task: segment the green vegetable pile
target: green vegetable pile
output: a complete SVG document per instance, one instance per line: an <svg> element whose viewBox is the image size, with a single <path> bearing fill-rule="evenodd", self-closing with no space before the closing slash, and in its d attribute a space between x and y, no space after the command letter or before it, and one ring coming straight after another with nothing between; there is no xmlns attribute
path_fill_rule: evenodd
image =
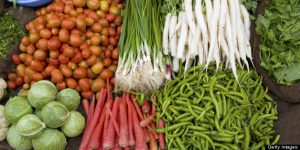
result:
<svg viewBox="0 0 300 150"><path fill-rule="evenodd" d="M67 143L66 137L75 137L81 134L85 127L85 119L79 112L75 111L79 106L80 102L80 96L74 89L65 89L57 93L56 87L49 81L42 80L33 84L27 96L17 96L9 100L5 105L4 116L8 122L12 124L7 133L7 140L10 146L15 149L30 150L32 147L36 150L44 150L45 148L53 150L64 150Z"/></svg>
<svg viewBox="0 0 300 150"><path fill-rule="evenodd" d="M165 128L157 129L158 132L164 132L168 149L226 149L230 150L239 149L260 149L265 145L276 144L280 137L275 135L274 124L277 119L277 105L267 93L267 89L262 86L262 78L253 70L248 71L238 70L238 81L234 78L233 74L229 71L220 70L217 72L211 67L201 73L198 71L203 70L204 66L197 66L190 69L184 74L182 69L180 75L174 80L167 83L160 93L157 95L158 99L158 111L162 113L157 115L164 120L166 124Z"/></svg>
<svg viewBox="0 0 300 150"><path fill-rule="evenodd" d="M287 85L291 85L300 80L300 75L299 71L300 67L300 19L300 2L297 0L272 0L269 4L264 14L258 17L256 24L258 25L256 30L261 39L260 48L261 66L267 70L270 76L271 76L280 84Z"/></svg>
<svg viewBox="0 0 300 150"><path fill-rule="evenodd" d="M9 48L18 40L25 36L25 32L22 29L20 25L14 18L10 13L6 13L2 15L0 15L0 54L0 59L4 58Z"/></svg>

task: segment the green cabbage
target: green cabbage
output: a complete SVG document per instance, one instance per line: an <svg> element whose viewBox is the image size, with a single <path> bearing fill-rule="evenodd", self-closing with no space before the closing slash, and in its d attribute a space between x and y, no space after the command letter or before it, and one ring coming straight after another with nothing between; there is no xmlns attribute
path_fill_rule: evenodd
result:
<svg viewBox="0 0 300 150"><path fill-rule="evenodd" d="M18 121L16 128L17 127L19 134L26 137L32 138L38 135L46 127L45 123L44 123L36 116L32 114L28 114L24 116Z"/></svg>
<svg viewBox="0 0 300 150"><path fill-rule="evenodd" d="M45 106L42 108L41 115L42 119L48 127L52 128L56 128L60 127L65 123L68 118L70 114L70 113L66 107L61 103L56 101L51 101L53 102L50 102Z"/></svg>
<svg viewBox="0 0 300 150"><path fill-rule="evenodd" d="M34 114L41 119L43 118L40 116L42 116L41 113L41 109L35 109Z"/></svg>
<svg viewBox="0 0 300 150"><path fill-rule="evenodd" d="M62 132L68 137L75 137L81 134L83 131L85 127L85 119L79 112L75 111L71 111L70 113L70 117L68 118L66 122L61 128Z"/></svg>
<svg viewBox="0 0 300 150"><path fill-rule="evenodd" d="M53 129L45 128L40 135L32 140L32 143L34 150L64 150L67 144L66 138L64 134L58 130L57 129Z"/></svg>
<svg viewBox="0 0 300 150"><path fill-rule="evenodd" d="M78 109L80 102L80 98L81 98L79 94L76 90L68 88L69 89L65 89L59 92L57 96L57 100L63 103L69 110L70 111L74 111Z"/></svg>
<svg viewBox="0 0 300 150"><path fill-rule="evenodd" d="M32 85L27 95L28 96L28 100L30 104L34 107L38 109L40 109L48 103L48 102L53 101L55 100L57 92L57 90L55 87L51 82L42 80L42 81L37 82Z"/></svg>
<svg viewBox="0 0 300 150"><path fill-rule="evenodd" d="M31 139L24 137L19 134L17 129L15 125L14 125L10 127L7 133L7 140L9 144L13 149L20 150L30 150L32 147L32 143Z"/></svg>
<svg viewBox="0 0 300 150"><path fill-rule="evenodd" d="M18 120L23 116L27 114L31 114L33 112L32 108L28 102L26 98L27 97L21 97L17 96L11 99L6 103L5 108L4 115L8 122L12 124L17 123Z"/></svg>

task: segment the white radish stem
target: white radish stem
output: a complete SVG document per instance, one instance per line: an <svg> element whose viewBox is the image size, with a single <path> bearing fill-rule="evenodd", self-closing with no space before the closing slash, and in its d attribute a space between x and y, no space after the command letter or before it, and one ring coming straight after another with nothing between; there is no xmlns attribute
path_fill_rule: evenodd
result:
<svg viewBox="0 0 300 150"><path fill-rule="evenodd" d="M204 58L206 58L206 55L208 51L208 38L209 40L208 34L207 27L206 23L205 18L202 11L202 0L196 0L195 7L196 18L197 20L198 28L200 28L202 37L202 39L200 43L204 44L203 45L203 53L202 53ZM203 61L204 63L204 60Z"/></svg>
<svg viewBox="0 0 300 150"><path fill-rule="evenodd" d="M247 40L250 40L250 30L251 24L250 15L247 10L243 4L240 4L240 9L243 20L245 32L247 37Z"/></svg>
<svg viewBox="0 0 300 150"><path fill-rule="evenodd" d="M176 15L172 15L170 20L169 33L169 38L170 40L169 47L171 51L171 55L174 57L176 55L177 41L177 36L176 34L175 29L177 22L177 17Z"/></svg>
<svg viewBox="0 0 300 150"><path fill-rule="evenodd" d="M172 63L172 67L171 67L173 72L178 72L179 70L179 59L175 57L173 57Z"/></svg>
<svg viewBox="0 0 300 150"><path fill-rule="evenodd" d="M192 0L184 0L185 12L186 21L191 31L193 31L192 34L194 38L195 34L196 33L194 33L196 29L195 19L194 18L192 6Z"/></svg>
<svg viewBox="0 0 300 150"><path fill-rule="evenodd" d="M228 13L228 11L227 0L221 0L221 12L219 20L219 27L218 31L219 29L218 36L218 44L220 45L218 45L220 48L221 40L224 36L225 25L226 21L226 17Z"/></svg>
<svg viewBox="0 0 300 150"><path fill-rule="evenodd" d="M168 55L169 53L169 40L168 36L170 23L171 13L168 13L165 19L165 23L163 33L163 49L164 55Z"/></svg>
<svg viewBox="0 0 300 150"><path fill-rule="evenodd" d="M203 47L202 42L198 42L198 56L199 60L198 61L198 65L200 65L204 64L204 51ZM200 31L198 27L197 30L198 33L199 31L198 35L200 35Z"/></svg>
<svg viewBox="0 0 300 150"><path fill-rule="evenodd" d="M205 0L206 12L207 25L210 32L211 28L210 30L211 26L211 25L210 22L211 24L211 19L213 11L213 9L212 5L211 0Z"/></svg>
<svg viewBox="0 0 300 150"><path fill-rule="evenodd" d="M188 27L186 22L186 18L184 17L182 17L181 23L180 34L177 47L177 53L176 57L180 59L182 59L184 55L185 45L187 40L188 34ZM185 14L185 12L181 12L183 13L184 16Z"/></svg>

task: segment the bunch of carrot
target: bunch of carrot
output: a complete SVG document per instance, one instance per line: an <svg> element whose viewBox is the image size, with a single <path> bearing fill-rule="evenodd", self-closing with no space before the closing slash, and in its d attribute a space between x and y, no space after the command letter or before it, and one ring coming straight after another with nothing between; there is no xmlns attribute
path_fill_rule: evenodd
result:
<svg viewBox="0 0 300 150"><path fill-rule="evenodd" d="M153 98L152 105L146 99L141 107L137 102L135 95L129 93L125 93L120 97L115 97L113 101L112 94L107 90L102 88L97 102L95 102L95 95L92 99L90 105L87 100L83 100L82 104L84 108L87 115L87 124L82 140L79 150L93 150L112 149L116 150L121 149L127 149L146 150L148 149L153 150L157 150L158 148L157 140L159 139L161 149L164 149L164 135L159 135L153 130L156 128L154 119L156 116L155 102L156 98ZM163 128L163 122L160 122L160 127Z"/></svg>

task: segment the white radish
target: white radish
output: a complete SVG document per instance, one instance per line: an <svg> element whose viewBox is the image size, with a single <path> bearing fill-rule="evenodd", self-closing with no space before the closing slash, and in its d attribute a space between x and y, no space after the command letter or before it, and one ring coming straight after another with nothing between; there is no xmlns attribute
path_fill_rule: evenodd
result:
<svg viewBox="0 0 300 150"><path fill-rule="evenodd" d="M173 57L172 63L172 67L171 68L173 72L178 72L179 70L179 59L175 57Z"/></svg>
<svg viewBox="0 0 300 150"><path fill-rule="evenodd" d="M238 77L236 68L235 63L235 58L230 55L230 51L228 45L225 40L225 37L221 38L221 44L220 42L222 49L227 57L227 59L230 65L233 72L234 76L238 82ZM226 65L227 67L227 62Z"/></svg>
<svg viewBox="0 0 300 150"><path fill-rule="evenodd" d="M207 68L211 60L216 60L216 62L217 70L218 70L220 62L220 55L219 50L217 44L217 36L218 36L217 32L218 26L218 22L220 15L220 0L214 0L214 4L213 13L210 25L211 27L209 28L210 32L210 44L208 58L206 66Z"/></svg>
<svg viewBox="0 0 300 150"><path fill-rule="evenodd" d="M202 11L202 0L196 0L195 7L196 21L197 19L198 28L200 28L201 33L201 37L199 38L203 38L202 39L200 43L202 43L203 51L203 57L207 57L206 56L208 49L208 41L209 37L208 35L207 26L205 22L205 18Z"/></svg>
<svg viewBox="0 0 300 150"><path fill-rule="evenodd" d="M168 13L165 19L165 23L163 33L163 51L164 55L168 55L169 53L169 40L168 35L170 23L171 13Z"/></svg>
<svg viewBox="0 0 300 150"><path fill-rule="evenodd" d="M179 32L178 31L180 30L182 21L182 17L184 17L183 14L182 10L180 13L179 11L178 20L178 21L175 27L175 31L179 37Z"/></svg>
<svg viewBox="0 0 300 150"><path fill-rule="evenodd" d="M185 47L186 41L187 43L188 31L188 27L186 22L186 18L184 17L182 17L181 23L180 34L177 46L177 53L176 57L180 59L182 59L184 55ZM185 15L185 12L183 12L183 15Z"/></svg>
<svg viewBox="0 0 300 150"><path fill-rule="evenodd" d="M229 7L229 11L230 15L229 14L231 21L230 19L231 25L232 36L233 44L236 45L237 45L237 34L236 36L237 21L236 21L237 19L236 12L233 0L228 0Z"/></svg>
<svg viewBox="0 0 300 150"><path fill-rule="evenodd" d="M192 0L184 0L185 12L186 21L191 31L193 31L192 34L194 38L195 34L196 33L194 33L196 29L195 19L194 18L192 6Z"/></svg>
<svg viewBox="0 0 300 150"><path fill-rule="evenodd" d="M210 25L211 22L211 18L213 13L213 9L212 5L211 0L205 0L206 12L207 25L210 32L211 24Z"/></svg>
<svg viewBox="0 0 300 150"><path fill-rule="evenodd" d="M177 17L176 15L172 15L170 21L169 33L169 37L170 41L169 46L171 53L172 56L174 57L176 55L177 41L177 36L176 34L175 29L177 22Z"/></svg>
<svg viewBox="0 0 300 150"><path fill-rule="evenodd" d="M251 24L250 15L247 10L243 4L240 4L240 9L243 20L245 32L247 37L247 40L250 40L250 30Z"/></svg>
<svg viewBox="0 0 300 150"><path fill-rule="evenodd" d="M227 0L221 0L221 12L219 20L218 38L218 43L220 48L221 40L224 36L225 25L226 21L226 17L228 13L228 9Z"/></svg>
<svg viewBox="0 0 300 150"><path fill-rule="evenodd" d="M198 56L199 60L198 61L198 65L200 65L204 64L204 49L202 43L203 42L198 42ZM199 29L200 28L197 28L198 32L200 32ZM199 34L200 36L200 33Z"/></svg>
<svg viewBox="0 0 300 150"><path fill-rule="evenodd" d="M244 27L242 23L242 20L240 12L239 4L239 0L233 0L234 2L235 3L231 5L234 5L236 11L237 23L236 29L237 31L237 38L238 38L237 40L239 48L239 53L240 51L241 58L245 64L247 69L248 70L249 70L249 66L246 56L246 51L247 47L245 41L246 36L244 35L244 31L243 29ZM231 1L232 3L232 0Z"/></svg>

